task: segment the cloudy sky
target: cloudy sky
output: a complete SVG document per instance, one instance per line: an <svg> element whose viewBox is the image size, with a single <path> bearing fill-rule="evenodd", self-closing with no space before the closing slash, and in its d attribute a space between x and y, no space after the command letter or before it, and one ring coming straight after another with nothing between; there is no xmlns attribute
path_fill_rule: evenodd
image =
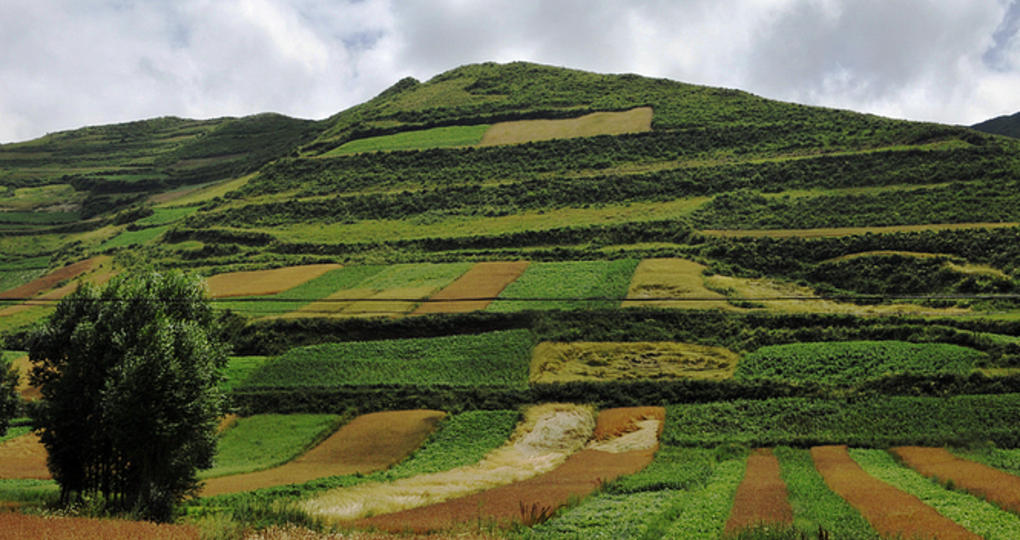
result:
<svg viewBox="0 0 1020 540"><path fill-rule="evenodd" d="M27 140L55 131L169 115L203 119L274 111L301 118L320 119L366 100L407 75L423 80L466 63L524 60L605 73L634 73L705 85L738 88L769 98L870 112L893 117L967 125L1020 110L1020 0L218 0L4 0L0 26L0 142Z"/></svg>

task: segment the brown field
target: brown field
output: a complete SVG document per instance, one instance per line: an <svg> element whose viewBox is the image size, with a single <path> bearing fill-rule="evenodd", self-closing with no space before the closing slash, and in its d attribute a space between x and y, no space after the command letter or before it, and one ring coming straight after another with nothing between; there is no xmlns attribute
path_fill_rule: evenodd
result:
<svg viewBox="0 0 1020 540"><path fill-rule="evenodd" d="M706 235L724 237L759 237L782 238L794 237L803 238L836 237L869 234L879 234L905 232L970 229L981 228L1004 228L1020 226L1020 223L1010 222L1008 223L973 223L913 225L878 227L837 228L771 230L703 230L698 232Z"/></svg>
<svg viewBox="0 0 1020 540"><path fill-rule="evenodd" d="M32 365L27 355L15 358L12 364L13 368L19 372L19 383L17 389L23 400L34 400L40 398L41 394L38 388L30 385L29 376Z"/></svg>
<svg viewBox="0 0 1020 540"><path fill-rule="evenodd" d="M110 261L111 257L103 256L90 258L61 268L19 287L0 293L0 300L31 298L43 292L53 288L63 281L71 280L100 266Z"/></svg>
<svg viewBox="0 0 1020 540"><path fill-rule="evenodd" d="M303 483L323 477L371 472L385 469L407 457L433 432L445 413L431 410L414 410L372 413L357 417L325 441L297 459L283 466L259 472L208 479L200 495L207 496L253 490L265 487Z"/></svg>
<svg viewBox="0 0 1020 540"><path fill-rule="evenodd" d="M341 265L331 264L317 264L256 271L236 272L214 275L208 279L209 295L214 298L238 297L243 296L259 296L277 294L318 277L329 271L341 268Z"/></svg>
<svg viewBox="0 0 1020 540"><path fill-rule="evenodd" d="M533 478L439 504L355 521L355 526L393 532L409 531L423 533L431 531L454 530L472 524L503 527L508 527L515 523L531 524L531 519L538 513L550 511L591 493L603 484L623 475L636 473L650 464L658 447L657 443L651 448L615 453L592 449L586 449L571 455L561 466L548 473ZM645 415L645 408L634 408L631 413L635 422ZM617 424L622 420L618 414L605 412L614 416L608 423Z"/></svg>
<svg viewBox="0 0 1020 540"><path fill-rule="evenodd" d="M683 259L644 259L638 266L632 279L627 296L621 307L650 307L700 309L736 309L727 302L726 296L706 288L703 273L706 267L698 263Z"/></svg>
<svg viewBox="0 0 1020 540"><path fill-rule="evenodd" d="M304 528L293 526L286 527L272 526L259 531L253 531L245 535L243 540L501 540L503 536L495 536L479 532L463 532L419 535L411 534L401 534L397 536L392 534L355 531L334 533L319 533Z"/></svg>
<svg viewBox="0 0 1020 540"><path fill-rule="evenodd" d="M339 291L320 301L313 302L294 312L288 314L283 317L384 317L395 318L403 316L414 310L421 302L436 292L436 287L424 286L381 290L377 289L348 289Z"/></svg>
<svg viewBox="0 0 1020 540"><path fill-rule="evenodd" d="M596 422L590 406L551 403L529 407L524 414L524 418L506 444L490 452L480 462L436 473L418 475L389 482L376 482L328 491L304 502L301 507L309 514L330 522L344 522L436 504L528 479L550 471L563 463L569 455L581 449L590 438Z"/></svg>
<svg viewBox="0 0 1020 540"><path fill-rule="evenodd" d="M731 534L744 529L757 526L774 524L793 525L793 515L785 482L781 479L779 462L770 449L759 449L748 458L745 476L737 489L732 510L724 530L724 534Z"/></svg>
<svg viewBox="0 0 1020 540"><path fill-rule="evenodd" d="M41 305L46 305L54 303L70 294L76 290L78 286L78 282L72 282L34 298L25 303L20 304L0 310L0 317L8 316L30 310ZM103 285L110 281L116 274L112 272L102 273L86 279L97 285Z"/></svg>
<svg viewBox="0 0 1020 540"><path fill-rule="evenodd" d="M906 493L868 475L849 455L845 446L812 447L811 452L816 467L828 486L862 514L880 535L891 537L937 539L943 540L968 539L976 540L980 538L942 515L916 497Z"/></svg>
<svg viewBox="0 0 1020 540"><path fill-rule="evenodd" d="M907 465L927 477L935 478L944 483L951 481L954 485L1012 512L1020 512L1020 477L1014 476L977 462L962 459L952 454L943 448L898 447L890 449L892 453L901 459Z"/></svg>
<svg viewBox="0 0 1020 540"><path fill-rule="evenodd" d="M520 277L530 263L527 261L505 261L501 262L481 262L476 264L457 280L431 297L410 315L419 315L435 313L460 313L484 310L505 287Z"/></svg>
<svg viewBox="0 0 1020 540"><path fill-rule="evenodd" d="M664 342L615 343L585 342L551 343L540 343L534 350L530 367L529 383L547 383L589 380L678 379L722 380L731 378L738 362L738 355L727 349L682 343Z"/></svg>
<svg viewBox="0 0 1020 540"><path fill-rule="evenodd" d="M140 539L153 540L199 540L200 530L192 526L180 525L156 524L149 522L100 519L33 516L16 513L0 513L0 540L136 540Z"/></svg>
<svg viewBox="0 0 1020 540"><path fill-rule="evenodd" d="M598 112L572 119L544 120L528 120L497 123L490 127L483 136L480 146L507 145L546 140L604 135L617 135L650 131L653 114L652 107L640 107L622 112Z"/></svg>
<svg viewBox="0 0 1020 540"><path fill-rule="evenodd" d="M45 448L41 443L38 436L32 433L28 433L0 444L0 479L51 479L50 473L46 465L47 454Z"/></svg>

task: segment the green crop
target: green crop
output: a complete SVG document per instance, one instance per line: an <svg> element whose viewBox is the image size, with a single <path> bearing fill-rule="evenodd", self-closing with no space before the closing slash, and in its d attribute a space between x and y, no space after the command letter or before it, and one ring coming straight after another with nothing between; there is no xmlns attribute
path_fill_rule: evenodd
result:
<svg viewBox="0 0 1020 540"><path fill-rule="evenodd" d="M630 279L639 261L626 259L614 261L592 261L532 263L517 280L509 285L489 307L487 311L508 312L530 310L562 310L618 307L625 296Z"/></svg>
<svg viewBox="0 0 1020 540"><path fill-rule="evenodd" d="M273 295L224 300L216 301L216 307L251 316L263 316L280 315L298 310L312 302L326 297L338 291L356 288L358 284L385 270L386 266L374 265L346 267L330 271L316 278L283 292Z"/></svg>
<svg viewBox="0 0 1020 540"><path fill-rule="evenodd" d="M415 150L461 146L473 146L481 142L483 136L490 126L486 125L476 125L472 126L458 126L442 127L416 131L410 131L389 135L353 140L332 151L327 155L345 154L374 151Z"/></svg>
<svg viewBox="0 0 1020 540"><path fill-rule="evenodd" d="M736 490L742 479L746 468L746 458L728 460L717 464L711 478L704 488L690 493L684 500L674 504L674 508L678 513L663 538L667 540L714 540L719 538L731 510Z"/></svg>
<svg viewBox="0 0 1020 540"><path fill-rule="evenodd" d="M281 465L295 458L322 440L339 426L341 417L334 415L311 415L307 414L277 415L255 415L240 419L235 426L226 431L220 436L214 467L201 473L201 477L208 478L257 471Z"/></svg>

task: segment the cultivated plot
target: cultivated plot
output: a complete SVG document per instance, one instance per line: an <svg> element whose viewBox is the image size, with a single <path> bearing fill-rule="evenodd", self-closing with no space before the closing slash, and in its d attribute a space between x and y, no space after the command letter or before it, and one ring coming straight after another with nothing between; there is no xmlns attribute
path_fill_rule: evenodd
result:
<svg viewBox="0 0 1020 540"><path fill-rule="evenodd" d="M737 366L738 355L724 348L669 342L609 343L601 342L565 342L561 343L541 343L534 349L530 370L529 383L549 383L585 380L592 381L650 379L654 380L679 379L718 380L731 378Z"/></svg>

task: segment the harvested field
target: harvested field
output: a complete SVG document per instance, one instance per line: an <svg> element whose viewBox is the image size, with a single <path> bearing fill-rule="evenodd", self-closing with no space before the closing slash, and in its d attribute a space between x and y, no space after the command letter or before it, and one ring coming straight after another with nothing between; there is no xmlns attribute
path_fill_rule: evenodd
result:
<svg viewBox="0 0 1020 540"><path fill-rule="evenodd" d="M1003 472L983 464L959 458L943 448L909 447L895 447L890 450L908 466L927 477L934 478L943 483L952 482L955 486L1013 512L1020 512L1020 477Z"/></svg>
<svg viewBox="0 0 1020 540"><path fill-rule="evenodd" d="M22 399L29 400L39 399L41 396L39 389L30 385L29 376L32 365L27 355L23 355L13 360L12 365L20 374L19 382L17 390Z"/></svg>
<svg viewBox="0 0 1020 540"><path fill-rule="evenodd" d="M595 424L590 408L576 405L547 404L533 407L525 413L525 419L507 444L491 452L479 463L438 473L421 475L386 483L365 484L330 491L305 502L302 508L314 516L333 522L351 520L435 504L514 482L518 482L552 470L581 448L590 437Z"/></svg>
<svg viewBox="0 0 1020 540"><path fill-rule="evenodd" d="M759 449L748 458L744 477L737 489L732 510L724 530L728 535L744 529L765 525L782 525L789 526L793 524L793 512L788 497L787 487L780 475L780 464L771 449Z"/></svg>
<svg viewBox="0 0 1020 540"><path fill-rule="evenodd" d="M250 296L262 296L276 294L316 278L329 271L341 268L338 264L320 264L254 271L225 273L214 275L208 279L209 294L213 298L220 298Z"/></svg>
<svg viewBox="0 0 1020 540"><path fill-rule="evenodd" d="M184 525L155 524L150 522L103 519L46 517L0 512L0 540L41 540L50 539L73 540L199 540L200 532L198 528Z"/></svg>
<svg viewBox="0 0 1020 540"><path fill-rule="evenodd" d="M433 432L445 413L431 410L413 410L372 413L357 417L319 445L302 456L284 466L254 473L223 477L208 480L201 492L201 496L207 496L253 490L266 487L303 483L323 477L371 472L385 469L407 457Z"/></svg>
<svg viewBox="0 0 1020 540"><path fill-rule="evenodd" d="M436 313L460 313L483 310L488 307L494 297L498 296L506 286L514 281L524 272L528 265L529 261L507 261L505 262L481 262L476 264L467 272L451 284L431 297L411 314L418 315Z"/></svg>
<svg viewBox="0 0 1020 540"><path fill-rule="evenodd" d="M46 465L47 453L38 436L32 433L28 433L0 444L0 479L51 479L50 473Z"/></svg>
<svg viewBox="0 0 1020 540"><path fill-rule="evenodd" d="M112 259L105 256L90 258L61 268L19 287L0 293L0 300L30 298L55 287L60 282L74 279L81 275L91 271Z"/></svg>
<svg viewBox="0 0 1020 540"><path fill-rule="evenodd" d="M726 296L706 288L703 273L707 268L699 263L683 259L644 259L638 266L632 279L626 298L621 307L650 307L696 309L736 309L727 302Z"/></svg>
<svg viewBox="0 0 1020 540"><path fill-rule="evenodd" d="M61 287L36 297L24 303L16 305L0 310L0 317L10 316L30 310L41 305L44 306L55 305L57 301L67 296L76 290L78 286L78 282L72 282ZM87 280L97 285L104 285L114 277L115 273L110 272L96 275Z"/></svg>
<svg viewBox="0 0 1020 540"><path fill-rule="evenodd" d="M933 224L923 225L911 225L876 227L837 228L813 229L737 230L703 230L698 232L706 235L724 237L756 237L787 238L791 237L806 238L834 237L905 232L959 230L983 228L1007 228L1020 226L1020 223L1012 222L1004 223L992 222L988 223Z"/></svg>
<svg viewBox="0 0 1020 540"><path fill-rule="evenodd" d="M598 112L571 119L545 120L528 120L497 123L491 126L483 135L480 146L507 145L546 140L646 132L651 130L653 111L652 107L640 107L622 112Z"/></svg>
<svg viewBox="0 0 1020 540"><path fill-rule="evenodd" d="M732 378L737 365L739 355L723 348L668 342L610 343L594 342L571 342L567 343L540 343L533 352L529 377L530 383L548 383L590 380L679 379L720 380Z"/></svg>
<svg viewBox="0 0 1020 540"><path fill-rule="evenodd" d="M623 475L632 474L645 468L652 460L659 445L656 440L651 448L614 453L595 449L585 449L570 456L561 466L550 472L533 478L439 504L361 520L354 523L359 527L369 527L391 532L412 531L417 533L456 529L466 524L485 523L507 528L514 523L529 523L537 514L555 509L574 499L588 495L603 484ZM645 416L647 408L635 408L630 410L635 423ZM607 424L619 424L623 418L615 413L609 413L612 417Z"/></svg>
<svg viewBox="0 0 1020 540"><path fill-rule="evenodd" d="M942 515L913 495L908 494L870 476L851 458L845 446L825 446L811 448L811 454L816 467L828 486L862 514L881 535L908 538L937 538L941 540L970 539L976 540L980 538Z"/></svg>

